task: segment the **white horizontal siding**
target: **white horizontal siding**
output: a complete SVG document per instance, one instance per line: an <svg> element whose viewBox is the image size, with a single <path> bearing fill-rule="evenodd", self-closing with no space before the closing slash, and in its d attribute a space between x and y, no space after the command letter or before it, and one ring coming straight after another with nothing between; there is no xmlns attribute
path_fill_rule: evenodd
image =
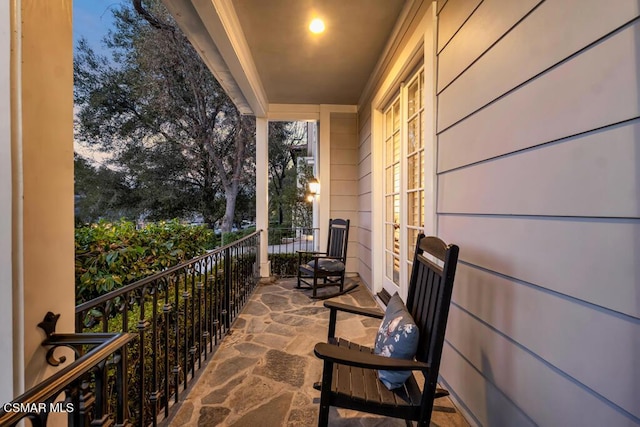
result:
<svg viewBox="0 0 640 427"><path fill-rule="evenodd" d="M359 259L358 272L363 282L371 289L373 289L372 268L372 249L371 245L372 233L372 208L371 203L372 181L371 148L371 128L372 124L370 103L365 103L365 107L360 109L358 115L358 122L360 125L358 137L358 210L359 222L358 241L360 246L358 255Z"/></svg>
<svg viewBox="0 0 640 427"><path fill-rule="evenodd" d="M527 80L559 62L638 16L640 8L636 0L617 0L606 2L597 2L585 8L576 17L575 10L582 5L583 0L558 0L543 3L520 25L516 27L479 59L472 48L478 44L477 38L484 34L487 23L470 19L456 39L464 43L465 49L446 51L440 56L441 72L439 83L449 83L443 75L451 75L450 80L467 66L477 59L473 66L447 88L439 98L440 113L438 117L438 129L442 130ZM473 17L483 12L486 20L491 20L491 16L496 16L496 10L488 10L489 4L498 2L521 6L521 2L510 2L506 0L493 0L493 2L484 2ZM464 58L449 58L448 52L456 52ZM570 25L562 25L575 17ZM478 85L479 80L484 84Z"/></svg>
<svg viewBox="0 0 640 427"><path fill-rule="evenodd" d="M637 358L640 353L640 321L595 308L568 298L508 279L462 263L458 267L453 301L459 306L560 370L571 376L584 385L638 417L640 412L640 371L637 367ZM570 345L571 352L557 350Z"/></svg>
<svg viewBox="0 0 640 427"><path fill-rule="evenodd" d="M479 161L637 117L640 115L640 105L637 100L640 87L637 75L637 35L640 30L640 22L636 22L602 41L581 54L565 62L473 115L439 135L438 170L444 171Z"/></svg>
<svg viewBox="0 0 640 427"><path fill-rule="evenodd" d="M359 246L357 242L358 230L358 206L357 202L358 190L358 155L357 118L356 114L348 113L331 113L330 138L331 142L330 153L330 174L331 178L330 191L325 193L321 188L321 197L330 197L330 218L341 218L350 220L349 240L347 254L346 269L348 273L358 272L359 266Z"/></svg>
<svg viewBox="0 0 640 427"><path fill-rule="evenodd" d="M466 412L470 412L474 419L469 421L472 425L476 424L482 426L503 426L534 427L535 425L513 402L490 381L481 374L481 367L477 368L471 364L452 347L449 343L445 341L442 356L442 363L440 369L440 374L446 381L441 381L446 389L453 393L454 398L464 406Z"/></svg>
<svg viewBox="0 0 640 427"><path fill-rule="evenodd" d="M358 194L362 196L363 195L372 193L371 192L371 188L372 174L368 174L361 177L360 177L358 186L359 184Z"/></svg>
<svg viewBox="0 0 640 427"><path fill-rule="evenodd" d="M350 180L343 181L339 180L332 180L332 187L331 191L332 197L337 196L348 196L353 197L358 194L358 182Z"/></svg>
<svg viewBox="0 0 640 427"><path fill-rule="evenodd" d="M508 276L615 311L640 318L640 301L638 290L640 279L640 265L637 254L640 250L640 219L609 220L589 219L497 216L439 215L439 233L445 241L457 243L461 247L460 256L462 260Z"/></svg>
<svg viewBox="0 0 640 427"><path fill-rule="evenodd" d="M640 192L640 176L637 168L640 163L640 119L533 149L441 174L439 178L438 205L441 212L486 214L505 214L606 217L640 217L640 205L636 197Z"/></svg>
<svg viewBox="0 0 640 427"><path fill-rule="evenodd" d="M640 3L630 0L552 0L483 0L470 12L468 2L449 0L439 14L439 36L437 117L438 149L438 236L461 247L460 259L441 372L444 381L480 425L535 425L640 426L640 369L636 366L640 348L640 179L640 78L640 19Z"/></svg>
<svg viewBox="0 0 640 427"><path fill-rule="evenodd" d="M539 4L542 0L484 0L456 35L447 47L439 56L438 92L448 85L513 26L519 20Z"/></svg>
<svg viewBox="0 0 640 427"><path fill-rule="evenodd" d="M446 337L449 344L469 363L480 372L485 380L492 384L531 419L535 425L546 426L591 426L595 427L610 426L638 426L632 418L613 407L601 397L549 366L546 362L535 356L518 344L493 330L455 305L452 305L449 315L449 328ZM528 425L522 416L519 420L514 417L514 410L504 405L503 401L490 399L492 396L485 393L476 404L476 408L482 405L487 405L485 425L492 426L511 425L515 426ZM475 390L490 386L487 382L474 384ZM443 355L445 362L452 353L451 348L447 347ZM546 330L538 329L539 334L545 334ZM443 374L446 380L447 370Z"/></svg>
<svg viewBox="0 0 640 427"><path fill-rule="evenodd" d="M358 198L353 195L332 195L331 198L332 214L338 211L354 213L358 210Z"/></svg>
<svg viewBox="0 0 640 427"><path fill-rule="evenodd" d="M438 52L440 52L443 48L451 39L469 17L482 0L449 0L439 13L440 17L440 24L438 28Z"/></svg>
<svg viewBox="0 0 640 427"><path fill-rule="evenodd" d="M341 164L350 165L355 165L359 163L358 154L357 146L349 149L334 149L332 146L331 153L332 164L337 165Z"/></svg>
<svg viewBox="0 0 640 427"><path fill-rule="evenodd" d="M358 177L358 169L353 165L331 164L331 173L332 187L334 182L341 181L356 181Z"/></svg>

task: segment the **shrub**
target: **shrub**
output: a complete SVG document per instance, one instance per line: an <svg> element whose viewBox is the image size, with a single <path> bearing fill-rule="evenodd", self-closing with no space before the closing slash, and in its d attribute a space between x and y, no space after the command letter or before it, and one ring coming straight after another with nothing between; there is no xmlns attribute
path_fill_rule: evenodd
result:
<svg viewBox="0 0 640 427"><path fill-rule="evenodd" d="M280 277L292 277L297 275L299 264L298 253L274 253L268 255L268 258L271 263L271 271L273 275ZM311 256L303 256L302 263L310 262Z"/></svg>
<svg viewBox="0 0 640 427"><path fill-rule="evenodd" d="M118 222L103 221L75 229L75 261L76 303L81 303L195 257L205 252L206 245L211 239L212 231L203 226L190 226L181 224L176 220L153 223L138 230L133 222L122 220Z"/></svg>
<svg viewBox="0 0 640 427"><path fill-rule="evenodd" d="M223 233L222 238L219 242L220 246L227 245L246 236L255 232L256 228L254 227L250 227L246 229L240 229L239 231Z"/></svg>

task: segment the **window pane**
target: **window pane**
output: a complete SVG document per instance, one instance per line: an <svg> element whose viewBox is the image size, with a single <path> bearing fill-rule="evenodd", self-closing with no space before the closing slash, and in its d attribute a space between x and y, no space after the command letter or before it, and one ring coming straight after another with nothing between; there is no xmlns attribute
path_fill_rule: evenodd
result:
<svg viewBox="0 0 640 427"><path fill-rule="evenodd" d="M407 243L408 253L407 260L411 262L413 261L414 256L415 252L415 248L417 237L421 230L417 229L408 229L408 239Z"/></svg>
<svg viewBox="0 0 640 427"><path fill-rule="evenodd" d="M385 143L386 145L384 164L387 166L393 163L393 149L394 149L393 145L393 141L390 137Z"/></svg>
<svg viewBox="0 0 640 427"><path fill-rule="evenodd" d="M396 163L393 167L393 192L397 194L400 190L400 163Z"/></svg>
<svg viewBox="0 0 640 427"><path fill-rule="evenodd" d="M419 108L421 108L423 107L424 99L423 91L424 83L424 73L425 72L421 71L420 76L418 80L420 85L419 95Z"/></svg>
<svg viewBox="0 0 640 427"><path fill-rule="evenodd" d="M390 252L393 252L394 245L393 238L394 231L394 227L392 224L388 224L384 226L386 231L385 236L385 249Z"/></svg>
<svg viewBox="0 0 640 427"><path fill-rule="evenodd" d="M386 257L386 274L397 286L399 283L399 259L387 252Z"/></svg>
<svg viewBox="0 0 640 427"><path fill-rule="evenodd" d="M407 166L408 180L407 184L408 186L407 190L415 189L421 187L420 180L420 163L419 165L420 154L416 153L408 157Z"/></svg>
<svg viewBox="0 0 640 427"><path fill-rule="evenodd" d="M420 90L419 86L420 79L416 79L411 85L408 90L408 115L409 117L416 113L420 107Z"/></svg>
<svg viewBox="0 0 640 427"><path fill-rule="evenodd" d="M388 222L393 222L393 215L394 211L393 208L394 196L388 196L384 199L386 199L386 210L385 221Z"/></svg>
<svg viewBox="0 0 640 427"><path fill-rule="evenodd" d="M400 223L400 196L397 194L393 196L393 200L394 210L393 221L396 225ZM398 234L398 240L399 238L399 232Z"/></svg>
<svg viewBox="0 0 640 427"><path fill-rule="evenodd" d="M411 153L415 151L421 147L421 138L419 126L419 122L418 117L416 117L409 121L408 126L408 145L407 152Z"/></svg>
<svg viewBox="0 0 640 427"><path fill-rule="evenodd" d="M419 120L420 127L418 133L419 139L418 137L417 144L417 149L419 148L423 148L424 146L424 136L425 122L424 124L425 116L423 110L420 114L420 122Z"/></svg>
<svg viewBox="0 0 640 427"><path fill-rule="evenodd" d="M400 133L398 132L393 135L393 162L398 162L400 159Z"/></svg>
<svg viewBox="0 0 640 427"><path fill-rule="evenodd" d="M411 226L422 226L421 218L420 191L415 191L407 194L408 203L407 204L407 224Z"/></svg>
<svg viewBox="0 0 640 427"><path fill-rule="evenodd" d="M392 108L393 114L393 128L392 128L394 132L399 129L400 125L400 105L399 100L394 103L394 104Z"/></svg>

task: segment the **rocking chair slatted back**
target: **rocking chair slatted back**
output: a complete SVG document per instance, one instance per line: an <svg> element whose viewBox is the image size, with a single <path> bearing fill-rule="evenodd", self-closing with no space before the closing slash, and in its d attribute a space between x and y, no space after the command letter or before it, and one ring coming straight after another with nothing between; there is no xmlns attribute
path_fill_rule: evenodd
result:
<svg viewBox="0 0 640 427"><path fill-rule="evenodd" d="M453 286L453 282L459 249L454 244L449 247L439 238L431 236L419 238L417 242L407 302L407 307L418 327L420 334L416 360L430 364L431 368L426 382L428 387L435 391L440 363L445 332ZM430 253L442 260L445 269L426 257L425 253Z"/></svg>
<svg viewBox="0 0 640 427"><path fill-rule="evenodd" d="M349 220L337 219L331 219L330 224L327 246L327 256L337 258L346 263L347 248L348 244Z"/></svg>

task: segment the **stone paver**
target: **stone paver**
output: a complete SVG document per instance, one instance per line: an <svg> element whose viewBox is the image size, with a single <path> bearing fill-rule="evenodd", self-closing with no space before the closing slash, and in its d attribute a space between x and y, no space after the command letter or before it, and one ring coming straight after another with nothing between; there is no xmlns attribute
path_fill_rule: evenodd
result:
<svg viewBox="0 0 640 427"><path fill-rule="evenodd" d="M310 292L295 289L295 280L289 279L260 285L194 386L168 425L181 426L280 427L312 426L317 424L319 392L313 389L313 383L319 380L322 372L322 362L313 355L313 344L326 340L329 311L322 306L323 302L309 298ZM375 416L354 411L331 408L330 425L344 427L405 426L404 421ZM374 340L379 321L343 314L338 317L337 334L365 344ZM369 307L377 306L367 289L360 285L356 290L336 298L337 301ZM432 418L432 426L468 427L466 421L456 412L436 411ZM439 399L436 405L454 408L449 399Z"/></svg>

